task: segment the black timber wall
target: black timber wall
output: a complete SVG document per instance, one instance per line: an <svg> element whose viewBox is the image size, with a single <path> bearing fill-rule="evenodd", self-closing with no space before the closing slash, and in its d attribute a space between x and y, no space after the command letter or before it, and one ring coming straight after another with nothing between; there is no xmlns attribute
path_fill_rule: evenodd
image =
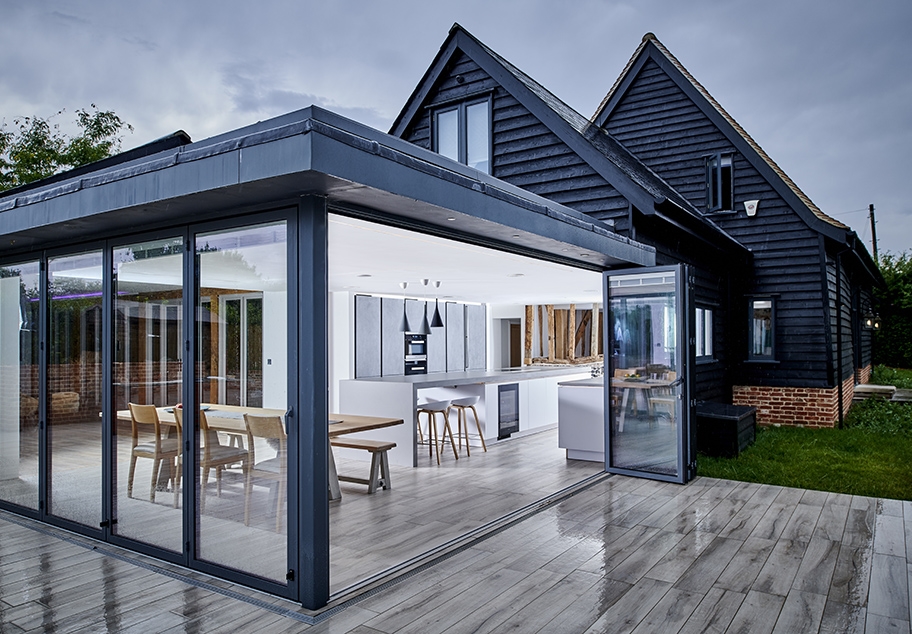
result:
<svg viewBox="0 0 912 634"><path fill-rule="evenodd" d="M785 202L772 187L737 151L726 137L657 64L650 59L640 71L606 123L606 129L639 158L674 187L698 209L706 209L705 157L716 152L731 152L734 156L734 196L737 213L713 213L711 219L753 252L753 272L736 291L741 295L742 326L735 326L744 343L730 362L739 364L735 383L777 386L832 387L829 310L822 270L819 234L811 229ZM747 357L748 299L751 295L775 297L777 314L776 349L777 363L748 363ZM749 219L743 211L743 200L760 199L759 212Z"/></svg>
<svg viewBox="0 0 912 634"><path fill-rule="evenodd" d="M715 359L698 365L696 375L696 398L703 400L730 400L731 393L726 361L731 355L728 336L730 316L728 261L683 234L632 212L627 200L532 113L466 55L458 53L439 80L436 89L431 91L420 115L411 122L403 137L413 143L431 150L430 117L434 106L489 93L493 99L493 139L492 176L601 220L612 221L617 232L656 247L658 265L686 263L692 266L696 300L700 305L714 309L714 341ZM630 218L635 218L635 235L631 234ZM455 81L461 75L462 83Z"/></svg>
<svg viewBox="0 0 912 634"><path fill-rule="evenodd" d="M414 144L431 150L430 117L435 105L487 94L493 95L493 136L492 176L602 220L613 220L617 232L627 236L628 201L603 178L470 58L460 51L456 55L425 103L420 115L411 122L403 137ZM456 76L462 77L463 83L457 83Z"/></svg>

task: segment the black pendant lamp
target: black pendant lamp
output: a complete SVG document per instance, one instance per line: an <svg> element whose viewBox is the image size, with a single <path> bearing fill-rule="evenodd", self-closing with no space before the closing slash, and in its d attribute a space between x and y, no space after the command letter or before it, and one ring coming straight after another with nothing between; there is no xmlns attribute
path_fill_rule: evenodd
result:
<svg viewBox="0 0 912 634"><path fill-rule="evenodd" d="M430 326L433 328L438 328L444 326L440 313L439 309L438 298L435 297L435 309ZM440 281L435 281L435 287L439 288L441 283Z"/></svg>
<svg viewBox="0 0 912 634"><path fill-rule="evenodd" d="M427 304L425 301L425 309L423 313L422 322L419 331L420 334L428 335L432 333L430 327L428 320L427 311Z"/></svg>
<svg viewBox="0 0 912 634"><path fill-rule="evenodd" d="M402 320L400 326L400 331L405 332L410 332L412 331L410 323L409 324L406 308L406 299L403 299L403 313ZM400 286L403 290L407 288L409 282L401 282Z"/></svg>

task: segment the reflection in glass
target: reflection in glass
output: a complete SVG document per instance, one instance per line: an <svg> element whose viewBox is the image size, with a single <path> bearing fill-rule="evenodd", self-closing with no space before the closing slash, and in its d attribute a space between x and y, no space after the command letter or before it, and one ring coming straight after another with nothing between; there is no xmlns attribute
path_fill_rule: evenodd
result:
<svg viewBox="0 0 912 634"><path fill-rule="evenodd" d="M0 409L0 499L33 509L38 509L38 419L39 399L38 350L39 266L38 261L0 267L0 401L3 405Z"/></svg>
<svg viewBox="0 0 912 634"><path fill-rule="evenodd" d="M48 259L48 287L50 336L48 349L48 436L50 469L49 478L50 513L95 528L101 522L102 444L101 427L102 389L102 254L99 250L80 254Z"/></svg>
<svg viewBox="0 0 912 634"><path fill-rule="evenodd" d="M438 153L453 160L459 160L458 121L458 108L446 111L437 113L436 118L436 143L435 148Z"/></svg>
<svg viewBox="0 0 912 634"><path fill-rule="evenodd" d="M751 357L756 358L773 358L772 315L772 300L752 300L752 307L751 332Z"/></svg>
<svg viewBox="0 0 912 634"><path fill-rule="evenodd" d="M182 522L175 473L178 466L179 432L172 412L156 408L171 408L180 402L182 378L182 302L183 238L174 238L134 244L114 249L114 339L113 394L116 417L115 487L116 534L177 551L182 550Z"/></svg>
<svg viewBox="0 0 912 634"><path fill-rule="evenodd" d="M284 583L287 567L287 460L285 450L285 413L287 406L287 284L286 226L284 222L196 236L199 287L197 310L197 399L203 411L196 412L194 423L199 449L196 491L198 502L197 529L198 558ZM190 414L185 408L183 418L189 424Z"/></svg>
<svg viewBox="0 0 912 634"><path fill-rule="evenodd" d="M650 273L641 275L610 275L610 320L612 349L610 360L611 378L611 466L665 475L678 475L678 449L676 424L680 414L681 381L677 381L676 363L677 351L676 299L673 273L663 274Z"/></svg>
<svg viewBox="0 0 912 634"><path fill-rule="evenodd" d="M488 101L466 106L467 161L467 165L485 172L489 172L490 137L489 108Z"/></svg>

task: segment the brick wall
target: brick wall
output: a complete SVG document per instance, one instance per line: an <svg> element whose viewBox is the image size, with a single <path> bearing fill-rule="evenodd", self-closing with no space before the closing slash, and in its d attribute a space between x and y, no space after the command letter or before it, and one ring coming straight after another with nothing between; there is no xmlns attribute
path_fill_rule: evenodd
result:
<svg viewBox="0 0 912 634"><path fill-rule="evenodd" d="M872 371L872 367L870 364L866 366L857 370L856 371L856 384L866 384L870 382Z"/></svg>
<svg viewBox="0 0 912 634"><path fill-rule="evenodd" d="M838 423L839 401L839 391L836 387L826 389L812 388L746 386L733 386L733 403L737 405L749 405L757 408L757 423L764 424L801 425L811 427L833 427ZM848 412L854 394L855 376L845 379L843 386L843 414Z"/></svg>

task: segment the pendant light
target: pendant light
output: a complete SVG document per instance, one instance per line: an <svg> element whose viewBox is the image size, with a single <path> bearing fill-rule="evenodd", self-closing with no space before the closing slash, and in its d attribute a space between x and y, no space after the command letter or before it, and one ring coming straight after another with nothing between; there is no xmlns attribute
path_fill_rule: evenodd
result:
<svg viewBox="0 0 912 634"><path fill-rule="evenodd" d="M406 308L406 299L403 299L403 313L402 320L400 326L400 331L405 332L411 332L412 330L408 318ZM403 290L407 288L409 282L401 282L400 286Z"/></svg>
<svg viewBox="0 0 912 634"><path fill-rule="evenodd" d="M436 328L442 327L444 326L439 309L438 298L435 297L435 310L429 327ZM440 281L435 281L435 287L439 288L441 283Z"/></svg>
<svg viewBox="0 0 912 634"><path fill-rule="evenodd" d="M419 332L421 334L427 335L431 334L431 329L428 321L427 310L427 302L425 302L425 307Z"/></svg>

